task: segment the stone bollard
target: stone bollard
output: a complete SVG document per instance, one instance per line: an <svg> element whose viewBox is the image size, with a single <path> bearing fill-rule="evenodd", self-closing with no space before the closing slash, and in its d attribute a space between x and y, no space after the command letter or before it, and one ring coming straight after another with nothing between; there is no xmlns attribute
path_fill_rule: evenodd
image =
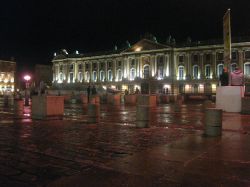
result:
<svg viewBox="0 0 250 187"><path fill-rule="evenodd" d="M212 108L207 108L205 112L205 135L210 136L221 136L222 128L222 109Z"/></svg>
<svg viewBox="0 0 250 187"><path fill-rule="evenodd" d="M99 105L95 104L88 104L87 115L87 121L90 123L98 123L100 118L100 109Z"/></svg>
<svg viewBox="0 0 250 187"><path fill-rule="evenodd" d="M137 95L133 94L135 95L126 95L124 96L125 104L132 105L136 105Z"/></svg>
<svg viewBox="0 0 250 187"><path fill-rule="evenodd" d="M150 117L150 107L148 106L142 105L138 105L136 111L136 127L140 128L144 128L149 127Z"/></svg>
<svg viewBox="0 0 250 187"><path fill-rule="evenodd" d="M100 102L100 96L98 95L93 95L95 96L91 96L90 99L90 103L93 104L98 104L99 106Z"/></svg>
<svg viewBox="0 0 250 187"><path fill-rule="evenodd" d="M244 114L250 114L250 97L243 97L241 100L242 104L241 113Z"/></svg>
<svg viewBox="0 0 250 187"><path fill-rule="evenodd" d="M156 95L138 95L137 100L137 105L144 105L152 107L156 107Z"/></svg>
<svg viewBox="0 0 250 187"><path fill-rule="evenodd" d="M51 96L43 95L41 96L32 96L32 103L31 107L32 115L32 119L63 119L64 111L64 97L62 96Z"/></svg>

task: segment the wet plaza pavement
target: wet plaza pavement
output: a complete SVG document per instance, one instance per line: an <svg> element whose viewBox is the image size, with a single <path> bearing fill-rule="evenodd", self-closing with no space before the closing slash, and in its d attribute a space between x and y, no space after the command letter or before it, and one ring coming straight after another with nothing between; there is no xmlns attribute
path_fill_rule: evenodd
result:
<svg viewBox="0 0 250 187"><path fill-rule="evenodd" d="M204 108L201 102L190 102L182 105L180 111L176 112L174 104L159 105L151 110L150 128L136 128L136 106L116 106L104 104L100 106L100 123L87 123L87 106L80 104L66 104L63 120L32 120L30 107L22 107L19 101L13 105L6 107L0 104L0 186L250 186L250 116L237 113L223 113L223 131L221 137L207 137L203 136L204 126Z"/></svg>

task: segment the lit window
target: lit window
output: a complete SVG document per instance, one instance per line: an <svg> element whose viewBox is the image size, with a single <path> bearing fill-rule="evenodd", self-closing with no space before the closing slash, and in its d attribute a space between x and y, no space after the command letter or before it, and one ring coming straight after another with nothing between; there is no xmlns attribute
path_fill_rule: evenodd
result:
<svg viewBox="0 0 250 187"><path fill-rule="evenodd" d="M70 76L70 81L69 79L70 83L73 83L74 79L74 75L71 71Z"/></svg>
<svg viewBox="0 0 250 187"><path fill-rule="evenodd" d="M119 69L117 73L118 75L118 80L121 81L122 79L122 73L120 69Z"/></svg>
<svg viewBox="0 0 250 187"><path fill-rule="evenodd" d="M112 71L110 69L108 72L108 81L112 81Z"/></svg>
<svg viewBox="0 0 250 187"><path fill-rule="evenodd" d="M130 73L130 80L134 80L135 78L135 69L133 68L131 68Z"/></svg>
<svg viewBox="0 0 250 187"><path fill-rule="evenodd" d="M250 76L250 62L248 62L244 64L244 75L249 76Z"/></svg>
<svg viewBox="0 0 250 187"><path fill-rule="evenodd" d="M217 76L220 77L220 75L221 75L223 71L223 66L224 68L223 64L218 64L217 67Z"/></svg>
<svg viewBox="0 0 250 187"><path fill-rule="evenodd" d="M193 68L193 77L194 79L198 79L199 77L199 69L198 65L194 65Z"/></svg>
<svg viewBox="0 0 250 187"><path fill-rule="evenodd" d="M144 68L143 74L145 79L149 78L149 65L145 65Z"/></svg>
<svg viewBox="0 0 250 187"><path fill-rule="evenodd" d="M184 66L179 66L178 69L178 80L183 80L184 78Z"/></svg>
<svg viewBox="0 0 250 187"><path fill-rule="evenodd" d="M82 72L79 72L78 75L78 79L81 83L82 81L82 77L83 79L82 74Z"/></svg>
<svg viewBox="0 0 250 187"><path fill-rule="evenodd" d="M231 66L231 72L232 72L236 69L237 65L236 63L232 63Z"/></svg>
<svg viewBox="0 0 250 187"><path fill-rule="evenodd" d="M90 75L89 72L86 72L85 75L85 79L88 83L90 79Z"/></svg>
<svg viewBox="0 0 250 187"><path fill-rule="evenodd" d="M104 71L100 71L100 81L104 81Z"/></svg>
<svg viewBox="0 0 250 187"><path fill-rule="evenodd" d="M96 82L97 78L97 72L95 71L93 71L93 81Z"/></svg>
<svg viewBox="0 0 250 187"><path fill-rule="evenodd" d="M205 65L205 76L206 78L210 78L211 72L211 65Z"/></svg>

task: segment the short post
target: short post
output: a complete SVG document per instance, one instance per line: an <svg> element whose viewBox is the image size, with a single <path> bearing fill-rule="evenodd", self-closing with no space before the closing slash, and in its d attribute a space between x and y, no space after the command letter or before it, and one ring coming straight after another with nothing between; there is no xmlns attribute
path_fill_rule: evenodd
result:
<svg viewBox="0 0 250 187"><path fill-rule="evenodd" d="M136 127L140 128L144 128L149 127L150 117L150 107L145 105L138 105L136 111Z"/></svg>
<svg viewBox="0 0 250 187"><path fill-rule="evenodd" d="M222 109L212 108L207 108L205 111L205 135L210 136L221 136L222 132Z"/></svg>
<svg viewBox="0 0 250 187"><path fill-rule="evenodd" d="M97 123L99 122L100 114L100 109L99 105L95 104L88 104L87 115L87 121L90 123Z"/></svg>

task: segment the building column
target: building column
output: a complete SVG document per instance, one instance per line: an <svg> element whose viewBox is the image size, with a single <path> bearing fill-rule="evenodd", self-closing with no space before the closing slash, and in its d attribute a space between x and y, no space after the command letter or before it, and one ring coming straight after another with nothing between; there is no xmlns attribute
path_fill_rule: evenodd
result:
<svg viewBox="0 0 250 187"><path fill-rule="evenodd" d="M130 79L130 75L129 64L130 62L128 58L127 57L126 65L126 69L128 81Z"/></svg>
<svg viewBox="0 0 250 187"><path fill-rule="evenodd" d="M65 65L64 63L65 73L65 79L68 84L69 74L69 68L67 62Z"/></svg>
<svg viewBox="0 0 250 187"><path fill-rule="evenodd" d="M201 64L200 73L200 79L204 79L205 75L204 74L204 57L203 53L200 53L200 60Z"/></svg>
<svg viewBox="0 0 250 187"><path fill-rule="evenodd" d="M74 71L75 69L74 74L74 82L76 79L76 82L79 82L78 77L79 70L78 67L78 63L77 60L74 64Z"/></svg>
<svg viewBox="0 0 250 187"><path fill-rule="evenodd" d="M112 67L113 71L113 80L116 81L116 76L117 78L116 71L116 66L117 60L115 58L113 65L114 63L113 69Z"/></svg>
<svg viewBox="0 0 250 187"><path fill-rule="evenodd" d="M173 67L172 65L172 71L171 75L174 81L175 79L176 81L176 77L177 67L178 69L176 58L177 58L177 54L173 53L175 54L172 54L172 63Z"/></svg>
<svg viewBox="0 0 250 187"><path fill-rule="evenodd" d="M100 82L100 62L98 60L97 65L97 82Z"/></svg>
<svg viewBox="0 0 250 187"><path fill-rule="evenodd" d="M139 70L140 68L139 72L140 78L143 78L143 62L142 64L143 60L142 62L142 56L140 56L139 59L140 59L139 62Z"/></svg>
<svg viewBox="0 0 250 187"><path fill-rule="evenodd" d="M148 76L152 77L155 76L155 55L150 55L150 67L149 71L150 75Z"/></svg>
<svg viewBox="0 0 250 187"><path fill-rule="evenodd" d="M105 74L104 72L105 76L105 80L108 81L108 64L106 60L105 62L105 70L104 68Z"/></svg>
<svg viewBox="0 0 250 187"><path fill-rule="evenodd" d="M212 68L213 78L216 78L217 77L217 73L216 70L217 69L216 65L217 67L216 62L216 51L213 51L212 54Z"/></svg>
<svg viewBox="0 0 250 187"><path fill-rule="evenodd" d="M238 59L239 67L243 72L244 66L244 60L243 51L244 50L240 49L238 51Z"/></svg>
<svg viewBox="0 0 250 187"><path fill-rule="evenodd" d="M83 82L86 82L85 77L85 73L86 73L85 69L86 63L84 62L82 63L82 67L83 75L82 73L83 79L82 83Z"/></svg>
<svg viewBox="0 0 250 187"><path fill-rule="evenodd" d="M164 60L163 63L163 78L166 77L167 77L168 73L168 56L166 55L162 56L164 57L163 60Z"/></svg>
<svg viewBox="0 0 250 187"><path fill-rule="evenodd" d="M140 58L138 57L136 57L136 77L140 77Z"/></svg>

